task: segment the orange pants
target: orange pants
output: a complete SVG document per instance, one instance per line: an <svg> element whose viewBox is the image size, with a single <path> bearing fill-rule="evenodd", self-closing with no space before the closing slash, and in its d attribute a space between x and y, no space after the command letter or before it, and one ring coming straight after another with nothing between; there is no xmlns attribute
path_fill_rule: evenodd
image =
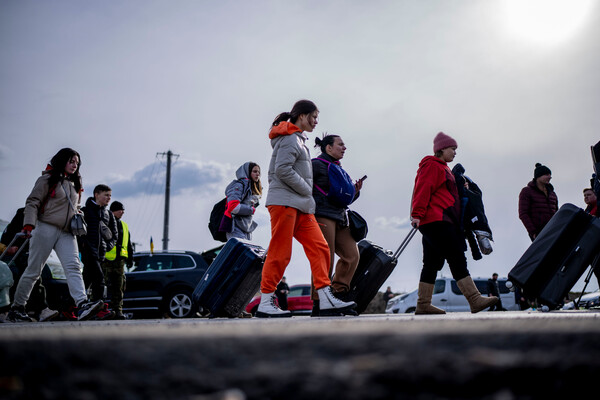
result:
<svg viewBox="0 0 600 400"><path fill-rule="evenodd" d="M292 239L295 238L303 247L310 264L314 285L317 290L331 285L328 274L330 265L330 254L328 245L313 214L303 213L293 207L279 206L267 206L271 219L271 239L262 272L261 293L273 293L284 274L285 270L291 259L292 251Z"/></svg>

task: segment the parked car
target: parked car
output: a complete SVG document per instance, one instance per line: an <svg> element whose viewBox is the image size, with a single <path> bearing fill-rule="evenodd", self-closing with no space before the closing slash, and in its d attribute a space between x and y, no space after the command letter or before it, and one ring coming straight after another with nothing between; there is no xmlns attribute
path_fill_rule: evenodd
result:
<svg viewBox="0 0 600 400"><path fill-rule="evenodd" d="M451 278L438 278L435 283L432 299L432 304L448 312L457 312L470 311L469 305L459 288L455 280ZM386 309L386 313L410 313L415 312L418 295L418 289L411 292L396 296L389 300ZM519 306L515 301L515 294L506 287L507 278L498 278L498 284L503 308L507 310L519 310ZM485 296L488 296L487 278L472 278L481 294Z"/></svg>
<svg viewBox="0 0 600 400"><path fill-rule="evenodd" d="M579 305L578 309L596 309L600 308L600 290L598 291L589 293L582 296ZM575 309L574 301L564 304L563 309L566 310L571 310ZM579 298L576 299L579 300Z"/></svg>
<svg viewBox="0 0 600 400"><path fill-rule="evenodd" d="M146 313L165 313L172 318L187 318L195 316L197 308L192 299L192 293L205 272L223 246L201 253L186 251L143 252L138 252L133 255L134 262L132 268L126 272L126 284L123 302L123 313L139 314Z"/></svg>
<svg viewBox="0 0 600 400"><path fill-rule="evenodd" d="M313 303L311 297L311 284L299 284L290 286L290 291L288 295L288 308L292 313L294 315L310 314L312 311ZM260 295L256 295L246 307L246 311L255 316L256 311L260 302Z"/></svg>

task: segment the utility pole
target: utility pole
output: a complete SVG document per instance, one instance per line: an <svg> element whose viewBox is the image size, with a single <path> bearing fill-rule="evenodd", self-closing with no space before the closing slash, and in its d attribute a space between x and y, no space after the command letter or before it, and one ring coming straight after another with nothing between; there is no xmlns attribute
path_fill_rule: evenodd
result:
<svg viewBox="0 0 600 400"><path fill-rule="evenodd" d="M171 174L171 161L173 156L178 157L180 156L177 154L173 154L171 150L169 150L165 153L157 153L157 155L167 156L166 186L165 189L165 208L164 215L163 242L163 250L168 250L169 234L169 220L170 198Z"/></svg>

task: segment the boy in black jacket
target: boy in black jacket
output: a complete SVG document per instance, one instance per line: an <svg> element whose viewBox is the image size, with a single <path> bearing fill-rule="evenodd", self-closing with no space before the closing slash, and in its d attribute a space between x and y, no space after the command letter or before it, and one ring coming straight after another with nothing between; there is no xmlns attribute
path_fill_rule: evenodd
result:
<svg viewBox="0 0 600 400"><path fill-rule="evenodd" d="M107 185L99 184L94 189L94 196L87 199L86 204L82 209L87 226L87 235L80 237L79 246L84 266L83 271L83 277L86 288L91 288L91 298L95 301L105 299L105 285L104 274L100 263L104 261L106 252L113 248L115 245L118 234L116 220L113 215L107 208L108 204L110 203L112 191ZM110 319L114 317L115 313L109 310L107 305L105 304L104 308L96 315L96 319Z"/></svg>

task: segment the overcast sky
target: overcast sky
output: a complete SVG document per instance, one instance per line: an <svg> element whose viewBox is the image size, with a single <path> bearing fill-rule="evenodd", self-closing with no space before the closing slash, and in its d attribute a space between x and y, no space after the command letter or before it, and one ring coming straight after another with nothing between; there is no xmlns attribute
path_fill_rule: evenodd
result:
<svg viewBox="0 0 600 400"><path fill-rule="evenodd" d="M592 1L502 1L498 0L428 1L104 1L100 2L7 0L0 2L0 167L4 189L0 198L0 219L9 220L24 202L38 176L52 156L63 146L80 151L86 199L100 182L113 187L113 199L125 203L125 217L139 250L148 250L151 236L158 250L162 244L166 158L160 154L170 150L179 156L173 159L169 248L201 251L216 246L207 228L208 216L240 164L252 160L263 166L265 193L268 186L266 174L271 151L267 130L277 113L290 110L295 100L312 99L321 110L319 124L309 138L327 132L341 135L348 148L342 164L354 179L368 175L360 198L352 207L369 221L369 239L387 249L395 249L408 232L409 207L416 169L422 157L432 153L432 138L441 130L458 141L457 159L483 191L486 209L495 240L493 253L477 263L468 256L471 275L489 277L494 271L505 277L531 242L517 214L519 192L532 178L536 161L550 167L559 202L583 206L582 188L589 186L592 167L589 147L600 139L600 5ZM387 283L395 292L416 288L421 267L421 237L419 233L402 256ZM298 245L286 275L290 284L310 282L308 261ZM257 208L255 241L266 248L270 237L269 214L263 206ZM451 275L446 266L441 274Z"/></svg>

